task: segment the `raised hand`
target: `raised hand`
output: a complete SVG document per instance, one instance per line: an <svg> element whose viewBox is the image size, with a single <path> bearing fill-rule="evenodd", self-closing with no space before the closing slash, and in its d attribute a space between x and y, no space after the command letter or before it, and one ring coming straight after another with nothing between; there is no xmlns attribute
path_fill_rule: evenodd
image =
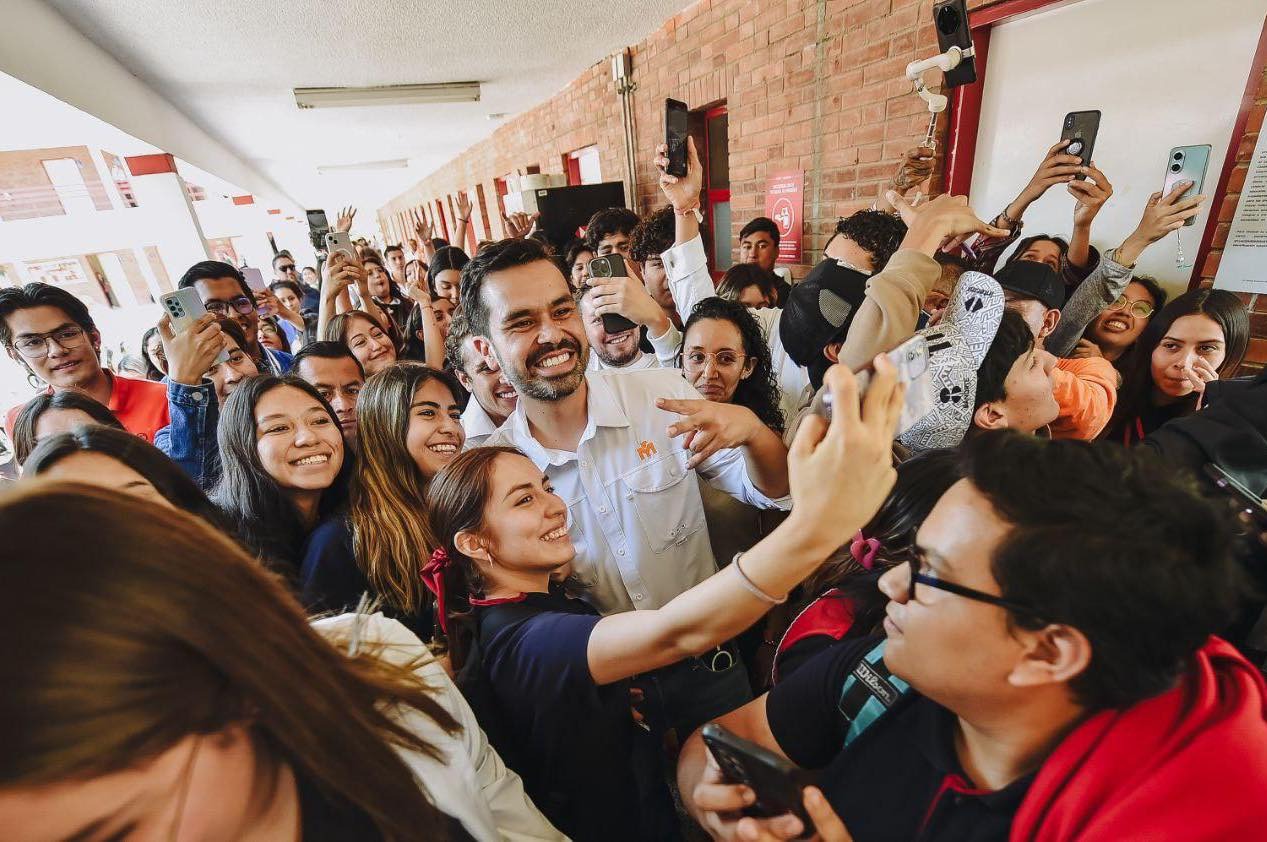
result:
<svg viewBox="0 0 1267 842"><path fill-rule="evenodd" d="M681 178L667 173L668 159L668 147L666 143L657 146L654 162L659 174L659 185L666 198L679 214L699 207L703 180L703 168L692 137L687 137L687 174Z"/></svg>
<svg viewBox="0 0 1267 842"><path fill-rule="evenodd" d="M637 324L651 326L655 336L661 335L667 328L667 319L662 308L650 295L641 281L634 277L592 278L589 284L593 291L589 293L596 313L600 315L609 313L623 315Z"/></svg>
<svg viewBox="0 0 1267 842"><path fill-rule="evenodd" d="M1145 248L1182 227L1186 221L1198 215L1205 198L1202 194L1184 198L1180 197L1194 185L1191 181L1177 182L1170 193L1164 196L1159 192L1152 194L1147 202L1140 222L1135 230L1118 249L1116 260L1126 265L1133 265Z"/></svg>
<svg viewBox="0 0 1267 842"><path fill-rule="evenodd" d="M1008 230L991 225L981 220L967 203L967 197L944 194L922 205L914 206L895 191L888 191L886 198L898 212L909 228L900 247L919 250L931 256L948 238L960 238L976 233L994 237L1005 237L1010 235Z"/></svg>
<svg viewBox="0 0 1267 842"><path fill-rule="evenodd" d="M891 189L903 194L927 180L933 171L935 160L934 150L926 147L916 147L905 152L901 161L899 167L890 184Z"/></svg>
<svg viewBox="0 0 1267 842"><path fill-rule="evenodd" d="M513 212L508 215L503 214L502 219L507 238L525 238L533 230L539 217L539 213L529 214L522 212Z"/></svg>
<svg viewBox="0 0 1267 842"><path fill-rule="evenodd" d="M1051 147L1018 198L1027 205L1044 195L1048 189L1056 184L1073 182L1076 175L1086 173L1087 169L1083 167L1081 157L1063 152L1071 141L1063 140Z"/></svg>
<svg viewBox="0 0 1267 842"><path fill-rule="evenodd" d="M465 192L459 192L457 196L457 209L459 219L469 221L472 213L472 204L469 198Z"/></svg>
<svg viewBox="0 0 1267 842"><path fill-rule="evenodd" d="M215 316L209 313L199 318L192 326L184 331L177 333L169 316L164 314L158 323L158 330L168 364L168 378L173 382L188 386L197 386L225 348L225 338Z"/></svg>
<svg viewBox="0 0 1267 842"><path fill-rule="evenodd" d="M416 210L411 212L413 219L415 235L423 246L424 250L433 238L434 229L432 225L425 215L425 210Z"/></svg>
<svg viewBox="0 0 1267 842"><path fill-rule="evenodd" d="M1074 226L1089 226L1104 204L1113 194L1113 187L1105 175L1093 164L1086 168L1087 180L1073 180L1068 183L1067 190L1076 200L1073 216Z"/></svg>
<svg viewBox="0 0 1267 842"><path fill-rule="evenodd" d="M357 211L354 207L348 206L341 210L336 220L335 231L345 233L351 232L353 221Z"/></svg>

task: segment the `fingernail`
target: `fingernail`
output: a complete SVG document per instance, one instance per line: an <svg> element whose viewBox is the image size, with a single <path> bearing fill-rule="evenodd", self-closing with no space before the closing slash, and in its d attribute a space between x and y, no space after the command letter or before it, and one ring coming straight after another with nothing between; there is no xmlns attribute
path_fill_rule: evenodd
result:
<svg viewBox="0 0 1267 842"><path fill-rule="evenodd" d="M749 789L745 789L742 794L742 800L746 805L750 805L755 802L756 798L755 793Z"/></svg>

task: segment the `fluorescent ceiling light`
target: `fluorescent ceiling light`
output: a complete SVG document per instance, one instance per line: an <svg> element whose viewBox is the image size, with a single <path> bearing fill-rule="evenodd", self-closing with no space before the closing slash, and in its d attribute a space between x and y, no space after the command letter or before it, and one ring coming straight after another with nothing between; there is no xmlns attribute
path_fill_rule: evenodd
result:
<svg viewBox="0 0 1267 842"><path fill-rule="evenodd" d="M317 171L319 175L346 172L371 171L381 170L403 169L408 167L409 163L407 159L397 159L347 164L317 166Z"/></svg>
<svg viewBox="0 0 1267 842"><path fill-rule="evenodd" d="M480 101L480 82L458 82L366 87L297 88L292 91L299 109L416 104L471 102Z"/></svg>

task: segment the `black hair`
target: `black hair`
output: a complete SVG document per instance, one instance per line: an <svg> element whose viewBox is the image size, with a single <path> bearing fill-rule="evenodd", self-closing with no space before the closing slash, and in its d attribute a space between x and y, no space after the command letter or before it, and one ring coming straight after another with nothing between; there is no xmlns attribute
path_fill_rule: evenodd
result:
<svg viewBox="0 0 1267 842"><path fill-rule="evenodd" d="M50 393L41 393L24 405L14 421L12 441L16 463L21 467L38 444L35 431L40 417L48 410L79 410L89 415L95 424L124 430L123 426L112 412L104 405L80 391L67 389Z"/></svg>
<svg viewBox="0 0 1267 842"><path fill-rule="evenodd" d="M147 347L152 337L158 334L158 328L155 326L148 329L143 333L140 344L140 355L146 366L146 379L153 381L160 381L164 378L164 373L157 365L150 355Z"/></svg>
<svg viewBox="0 0 1267 842"><path fill-rule="evenodd" d="M204 520L232 537L234 533L220 511L187 473L153 445L119 427L94 424L45 438L31 451L23 466L24 475L37 476L65 458L81 452L98 453L109 457L127 466L146 479L172 505Z"/></svg>
<svg viewBox="0 0 1267 842"><path fill-rule="evenodd" d="M585 241L592 251L597 252L600 241L612 235L622 233L630 236L641 220L635 212L627 208L614 207L599 210L592 215L586 226Z"/></svg>
<svg viewBox="0 0 1267 842"><path fill-rule="evenodd" d="M348 359L354 362L363 380L366 374L361 363L346 344L339 341L323 340L305 344L293 357L290 370L298 375L300 364L303 360L310 358L327 359Z"/></svg>
<svg viewBox="0 0 1267 842"><path fill-rule="evenodd" d="M836 234L849 238L872 255L872 272L877 273L883 270L892 256L898 249L907 229L899 217L876 210L861 210L848 217L839 220L835 227Z"/></svg>
<svg viewBox="0 0 1267 842"><path fill-rule="evenodd" d="M743 351L754 364L753 370L748 378L740 380L731 403L747 407L768 427L781 435L786 424L780 405L780 393L775 379L769 347L760 326L744 304L715 297L704 298L696 304L682 331L683 342L678 352L678 367L681 368L682 356L685 351L685 338L694 324L705 319L728 321L739 330L743 346Z"/></svg>
<svg viewBox="0 0 1267 842"><path fill-rule="evenodd" d="M768 233L771 237L775 246L777 247L781 239L780 233L776 224L768 217L761 216L755 218L746 224L741 230L739 234L740 241L755 233L761 232Z"/></svg>
<svg viewBox="0 0 1267 842"><path fill-rule="evenodd" d="M944 267L953 267L958 270L961 275L966 272L972 270L973 266L961 253L955 252L947 252L939 248L933 256L934 260L940 265Z"/></svg>
<svg viewBox="0 0 1267 842"><path fill-rule="evenodd" d="M593 251L583 239L577 238L571 241L567 246L564 253L564 264L568 274L572 266L576 261L580 254L584 252L589 252L593 253Z"/></svg>
<svg viewBox="0 0 1267 842"><path fill-rule="evenodd" d="M1169 296L1154 276L1143 274L1133 274L1127 283L1138 283L1146 289L1153 301L1153 308L1155 313L1163 309L1167 302Z"/></svg>
<svg viewBox="0 0 1267 842"><path fill-rule="evenodd" d="M269 289L275 294L281 289L285 289L291 292L302 302L304 293L298 282L289 280L277 280L269 283Z"/></svg>
<svg viewBox="0 0 1267 842"><path fill-rule="evenodd" d="M676 221L673 208L668 205L649 214L639 222L630 234L631 244L631 258L635 261L641 263L653 257L658 257L673 246L676 237L675 232Z"/></svg>
<svg viewBox="0 0 1267 842"><path fill-rule="evenodd" d="M1195 651L1232 621L1244 592L1242 572L1235 562L1235 530L1225 505L1201 495L1195 479L1144 448L1127 449L1106 442L1052 441L1005 430L984 432L964 442L960 471L1012 527L995 551L990 565L1003 597L1029 610L1008 612L1012 626L1033 630L1057 622L1080 630L1093 648L1088 668L1068 683L1076 702L1090 710L1121 709L1169 689L1190 664Z"/></svg>
<svg viewBox="0 0 1267 842"><path fill-rule="evenodd" d="M279 259L285 258L295 262L293 256L287 251L282 250L275 254L271 262L271 268L276 271L276 264ZM216 277L222 277L221 275Z"/></svg>
<svg viewBox="0 0 1267 842"><path fill-rule="evenodd" d="M1016 247L1002 266L1007 266L1020 259L1021 255L1033 244L1040 241L1048 241L1053 243L1058 247L1062 261L1066 258L1069 248L1069 242L1058 236L1039 234L1022 239L1018 242Z"/></svg>
<svg viewBox="0 0 1267 842"><path fill-rule="evenodd" d="M446 246L437 250L427 267L427 282L430 293L434 297L438 297L435 286L437 276L441 271L454 270L461 272L471 259L460 247ZM459 299L462 293L459 289Z"/></svg>
<svg viewBox="0 0 1267 842"><path fill-rule="evenodd" d="M338 419L329 404L312 385L297 377L262 374L244 380L228 397L221 408L217 432L217 442L221 457L221 475L211 496L249 550L293 584L297 579L303 546L309 534L295 506L262 464L257 447L255 408L262 396L277 388L288 387L303 391L323 408L338 432ZM344 442L342 465L332 484L321 496L318 518L324 519L345 508L353 465L353 452Z"/></svg>
<svg viewBox="0 0 1267 842"><path fill-rule="evenodd" d="M482 287L489 274L540 261L546 261L557 267L544 247L537 240L509 238L499 241L480 252L462 268L459 298L473 334L478 335L487 335L489 331L489 308L482 298ZM564 283L570 290L570 284Z"/></svg>
<svg viewBox="0 0 1267 842"><path fill-rule="evenodd" d="M222 261L207 260L196 263L188 269L180 279L178 284L179 288L191 288L200 280L214 280L226 278L231 278L237 281L243 295L254 300L253 294L246 282L244 275L236 268L230 264ZM283 254L275 256L274 261Z"/></svg>
<svg viewBox="0 0 1267 842"><path fill-rule="evenodd" d="M1034 335L1020 313L1005 308L997 331L978 370L974 409L990 402L1004 400L1006 396L1004 381L1017 360L1034 348Z"/></svg>
<svg viewBox="0 0 1267 842"><path fill-rule="evenodd" d="M43 306L55 307L61 310L86 333L91 334L97 330L94 322L87 307L81 300L65 289L45 283L33 282L21 287L10 287L0 288L0 343L11 348L13 344L13 333L7 322L8 316L19 310Z"/></svg>
<svg viewBox="0 0 1267 842"><path fill-rule="evenodd" d="M450 246L449 240L438 237L434 237L431 241L432 246L436 251Z"/></svg>
<svg viewBox="0 0 1267 842"><path fill-rule="evenodd" d="M384 256L388 255L393 252L400 252L403 254L404 250L402 246L398 244L392 244L386 246L383 251Z"/></svg>
<svg viewBox="0 0 1267 842"><path fill-rule="evenodd" d="M460 306L454 312L445 341L445 367L455 373L465 373L463 354L463 344L471 335L469 322L464 313L465 308Z"/></svg>
<svg viewBox="0 0 1267 842"><path fill-rule="evenodd" d="M743 290L750 286L757 286L764 297L778 307L780 299L778 283L781 279L774 272L766 270L754 263L737 263L728 268L717 286L717 296L732 301L737 301Z"/></svg>
<svg viewBox="0 0 1267 842"><path fill-rule="evenodd" d="M918 453L896 465L897 478L894 487L877 512L860 531L864 538L880 541L871 570L867 570L852 554L848 544L842 547L805 581L801 588L801 600L791 613L793 617L827 591L836 588L840 589L842 598L849 601L853 610L853 620L848 637L865 636L875 632L883 619L887 598L879 589L878 580L890 567L907 562L913 553L918 530L940 498L960 478L958 449L933 449Z"/></svg>
<svg viewBox="0 0 1267 842"><path fill-rule="evenodd" d="M1154 314L1122 364L1123 379L1114 413L1101 437L1120 442L1138 418L1151 407L1154 386L1151 369L1152 355L1175 321L1187 315L1204 315L1214 320L1224 332L1225 358L1218 370L1220 376L1235 371L1243 361L1248 345L1250 330L1248 314L1244 304L1235 293L1222 289L1202 288L1189 291L1175 298ZM1200 395L1195 392L1182 399L1194 410Z"/></svg>
<svg viewBox="0 0 1267 842"><path fill-rule="evenodd" d="M217 315L215 318L216 322L220 327L222 332L227 335L237 344L238 348L249 355L246 345L245 333L239 324L233 319L224 315ZM257 364L261 361L256 360Z"/></svg>

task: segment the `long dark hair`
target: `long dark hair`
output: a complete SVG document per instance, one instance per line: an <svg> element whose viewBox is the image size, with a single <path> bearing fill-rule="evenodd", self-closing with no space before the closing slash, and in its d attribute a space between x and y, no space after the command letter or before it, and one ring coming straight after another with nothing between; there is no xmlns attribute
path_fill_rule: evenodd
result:
<svg viewBox="0 0 1267 842"><path fill-rule="evenodd" d="M51 393L39 394L24 406L14 422L12 440L16 462L21 467L38 444L35 431L40 417L49 410L79 410L89 415L96 424L120 430L125 429L112 412L104 405L80 391L68 389Z"/></svg>
<svg viewBox="0 0 1267 842"><path fill-rule="evenodd" d="M1048 241L1056 245L1060 253L1062 262L1066 259L1069 248L1069 242L1058 236L1040 234L1021 239L999 270L1021 259L1020 257L1033 244L1040 241ZM991 274L992 270L986 273Z"/></svg>
<svg viewBox="0 0 1267 842"><path fill-rule="evenodd" d="M220 410L217 438L221 459L221 475L211 497L228 519L244 544L265 562L293 581L297 575L301 552L309 533L293 503L264 467L259 457L257 446L255 408L261 398L274 389L286 387L297 389L310 397L321 406L338 429L337 417L328 403L313 386L296 377L262 374L244 380L229 396ZM318 517L323 520L346 507L350 478L353 471L353 454L344 443L343 463L332 484L321 496Z"/></svg>
<svg viewBox="0 0 1267 842"><path fill-rule="evenodd" d="M140 355L146 365L146 378L152 381L161 381L165 374L151 357L148 349L148 345L151 338L159 332L157 326L147 329L142 336L140 346Z"/></svg>
<svg viewBox="0 0 1267 842"><path fill-rule="evenodd" d="M730 322L740 333L744 352L754 364L752 372L746 379L741 379L731 402L751 409L762 422L776 432L783 433L786 423L780 405L778 388L775 380L769 347L756 320L744 305L717 297L708 297L696 304L683 330L683 343L678 354L678 365L680 369L685 348L685 338L694 324L704 319L715 319Z"/></svg>
<svg viewBox="0 0 1267 842"><path fill-rule="evenodd" d="M462 249L455 246L446 246L437 250L428 266L427 273L427 281L430 292L433 297L437 296L435 285L437 276L441 271L450 270L456 270L460 272L470 261L469 257Z"/></svg>
<svg viewBox="0 0 1267 842"><path fill-rule="evenodd" d="M750 286L756 286L765 297L775 306L781 306L778 285L780 278L774 272L763 269L755 263L740 263L732 266L726 271L717 287L717 296L730 301L737 301L743 290Z"/></svg>
<svg viewBox="0 0 1267 842"><path fill-rule="evenodd" d="M842 597L851 601L853 608L853 630L860 634L869 634L882 620L887 598L878 589L878 580L889 568L908 561L913 551L918 530L939 499L960 477L958 449L934 449L919 453L896 465L897 480L893 489L878 511L861 531L864 538L881 542L870 571L863 567L846 546L837 551L801 585L801 598L793 613L793 617L829 589L839 588Z"/></svg>
<svg viewBox="0 0 1267 842"><path fill-rule="evenodd" d="M443 548L448 555L449 563L444 573L444 589L448 622L447 641L448 651L454 670L461 669L475 632L469 597L483 595L484 584L474 561L460 552L455 546L455 536L460 532L479 531L484 525L484 509L490 492L494 466L497 458L502 455L524 455L517 448L502 446L476 447L461 453L432 479L428 493L427 516L439 548Z"/></svg>
<svg viewBox="0 0 1267 842"><path fill-rule="evenodd" d="M105 455L130 468L143 477L172 505L197 517L226 533L233 534L221 513L192 478L156 447L121 428L98 425L88 425L71 432L61 433L41 440L24 463L24 476L38 476L64 459L77 453L86 452Z"/></svg>
<svg viewBox="0 0 1267 842"><path fill-rule="evenodd" d="M1205 315L1218 323L1224 335L1225 357L1217 372L1221 377L1236 370L1244 359L1249 339L1249 319L1244 305L1236 294L1225 290L1205 288L1189 291L1175 298L1152 317L1123 364L1123 382L1112 418L1101 437L1114 441L1122 441L1124 436L1135 434L1131 429L1137 419L1151 407L1154 387L1151 370L1153 352L1178 319L1190 315ZM1181 399L1186 406L1185 412L1195 410L1200 395L1195 392Z"/></svg>
<svg viewBox="0 0 1267 842"><path fill-rule="evenodd" d="M381 644L335 645L310 626L303 610L282 584L230 540L193 516L97 487L42 481L22 484L0 499L0 530L8 545L0 560L0 589L13 596L0 621L0 653L7 675L0 703L0 787L15 788L103 776L136 767L193 735L213 735L244 722L257 757L255 791L263 806L283 764L337 801L366 814L384 840L447 839L448 824L398 751L443 757L401 717L419 715L452 734L460 727L412 671L417 665L392 660Z"/></svg>

